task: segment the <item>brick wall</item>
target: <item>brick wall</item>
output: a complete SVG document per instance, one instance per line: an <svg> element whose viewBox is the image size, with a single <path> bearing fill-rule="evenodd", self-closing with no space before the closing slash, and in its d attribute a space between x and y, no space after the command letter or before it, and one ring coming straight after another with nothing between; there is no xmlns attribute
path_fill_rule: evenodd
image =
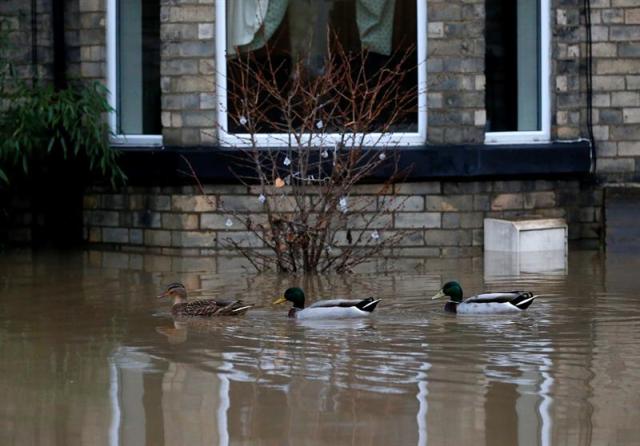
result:
<svg viewBox="0 0 640 446"><path fill-rule="evenodd" d="M105 0L69 0L64 3L67 76L71 79L82 78L100 80L105 80ZM22 0L3 0L0 4L0 20L8 33L9 41L12 48L7 55L23 78L32 78L34 73L32 65L32 27L31 2ZM36 14L36 39L37 65L35 73L38 79L46 81L52 79L53 47L52 0L37 0L35 8Z"/></svg>
<svg viewBox="0 0 640 446"><path fill-rule="evenodd" d="M429 143L483 143L486 118L485 105L484 45L485 11L483 0L429 0L427 33L428 37L427 86L428 127L427 135Z"/></svg>
<svg viewBox="0 0 640 446"><path fill-rule="evenodd" d="M35 7L35 41L33 35L31 2L20 0L5 0L0 3L0 22L7 33L8 41L8 51L6 55L13 65L20 77L27 79L50 79L53 56L52 43L51 0L37 0ZM32 63L32 52L34 45L36 53L36 67Z"/></svg>
<svg viewBox="0 0 640 446"><path fill-rule="evenodd" d="M594 121L599 150L598 173L609 181L627 181L640 179L640 3L636 0L594 0L592 13L594 49Z"/></svg>
<svg viewBox="0 0 640 446"><path fill-rule="evenodd" d="M72 39L70 43L75 50L79 52L79 70L80 78L87 80L95 80L106 82L106 0L77 0L77 3L73 5L73 11L77 11L77 16L71 16L70 24L77 26L77 28L68 30L77 32L77 41Z"/></svg>
<svg viewBox="0 0 640 446"><path fill-rule="evenodd" d="M569 140L587 137L588 133L586 124L587 120L586 72L585 67L586 43L586 36L584 18L582 10L582 1L569 1L555 0L550 15L552 30L552 63L551 99L553 120L552 125L552 138Z"/></svg>
<svg viewBox="0 0 640 446"><path fill-rule="evenodd" d="M640 68L640 3L635 0L592 0L593 107L594 134L597 144L597 171L600 178L606 182L637 181L640 177ZM585 73L586 37L581 1L570 2L557 0L555 6L554 78L556 99L555 134L560 140L587 136L586 81Z"/></svg>
<svg viewBox="0 0 640 446"><path fill-rule="evenodd" d="M393 225L390 231L405 231L408 235L393 255L413 257L455 257L476 255L482 253L483 237L483 219L489 217L541 216L566 218L569 222L570 238L590 247L598 246L600 238L602 193L576 181L531 181L442 182L409 183L396 185L395 193L407 201L392 215ZM144 249L163 254L200 255L229 254L228 239L259 249L263 247L260 240L245 227L244 218L250 214L253 220L267 219L257 195L244 186L219 185L206 187L206 195L202 195L192 187L142 188L131 187L120 193L95 190L85 196L85 228L88 241L134 251ZM362 186L355 189L355 195L371 195L371 186ZM384 197L379 197L378 206L382 205ZM352 229L358 230L357 218ZM231 220L232 226L227 226L227 220Z"/></svg>
<svg viewBox="0 0 640 446"><path fill-rule="evenodd" d="M214 20L215 6L213 0L186 0L178 2L171 0L161 0L161 29L162 51L161 59L162 119L164 143L168 145L207 145L214 144L216 135L215 112L215 27Z"/></svg>

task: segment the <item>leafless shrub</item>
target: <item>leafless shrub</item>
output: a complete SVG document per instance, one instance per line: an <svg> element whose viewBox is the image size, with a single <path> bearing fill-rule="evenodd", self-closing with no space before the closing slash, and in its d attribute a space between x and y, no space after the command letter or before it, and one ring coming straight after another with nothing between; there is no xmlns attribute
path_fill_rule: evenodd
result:
<svg viewBox="0 0 640 446"><path fill-rule="evenodd" d="M250 187L263 210L263 214L244 214L241 210L220 206L256 236L267 249L257 250L229 238L227 244L242 254L259 270L270 269L287 272L344 272L398 245L407 232L392 231L393 213L402 207L404 200L393 196L393 184L404 177L398 166L397 143L391 134L400 131L417 107L417 90L403 88L412 50L394 55L373 73L366 68L370 56L365 49L355 53L346 51L336 38L332 40L322 73L309 75L301 63L292 66L274 62L270 51L266 51L266 61L258 62L252 54L239 56L228 61L228 125L238 131L230 136L237 140L234 172L240 181ZM375 173L385 172L386 181L375 186L359 186ZM278 148L265 149L262 140L266 132Z"/></svg>

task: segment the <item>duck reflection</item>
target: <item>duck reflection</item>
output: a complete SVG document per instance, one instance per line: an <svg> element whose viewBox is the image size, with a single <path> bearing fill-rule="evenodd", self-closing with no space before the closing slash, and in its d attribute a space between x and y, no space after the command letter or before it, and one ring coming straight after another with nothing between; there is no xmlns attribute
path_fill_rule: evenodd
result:
<svg viewBox="0 0 640 446"><path fill-rule="evenodd" d="M188 336L188 329L187 324L183 322L174 321L173 326L160 326L156 327L156 332L166 337L169 344L179 344L183 343L187 340Z"/></svg>
<svg viewBox="0 0 640 446"><path fill-rule="evenodd" d="M343 330L375 330L375 325L374 320L368 319L340 319L332 320L328 319L308 320L296 320L295 322L298 326L313 330L334 330L338 331Z"/></svg>
<svg viewBox="0 0 640 446"><path fill-rule="evenodd" d="M168 343L173 345L183 343L187 341L189 332L207 335L214 335L220 333L223 328L210 319L207 319L195 317L174 317L172 323L170 324L155 327L156 332L166 337Z"/></svg>

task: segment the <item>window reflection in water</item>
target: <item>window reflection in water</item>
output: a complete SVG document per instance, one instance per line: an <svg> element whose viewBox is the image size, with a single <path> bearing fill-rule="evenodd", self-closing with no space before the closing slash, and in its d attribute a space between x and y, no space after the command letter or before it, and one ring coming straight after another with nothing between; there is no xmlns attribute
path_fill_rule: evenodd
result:
<svg viewBox="0 0 640 446"><path fill-rule="evenodd" d="M548 354L532 353L533 346L515 343L513 353L498 353L487 356L478 376L484 392L447 391L460 377L446 365L447 361L437 353L427 359L436 359L436 364L425 361L425 355L408 355L400 351L383 352L369 358L338 342L325 346L324 353L307 349L305 355L286 346L223 353L207 349L190 352L195 362L180 362L173 359L171 350L148 353L135 348L122 347L112 358L111 389L112 403L111 444L185 444L189 442L227 445L230 438L247 439L268 435L272 428L277 439L285 432L292 438L304 438L321 443L331 438L334 413L340 413L340 433L365 444L374 439L391 440L401 438L404 444L424 445L446 441L466 442L474 439L472 426L483 422L487 444L551 444L553 379L550 372L552 364ZM330 324L304 328L311 330L345 330L345 326ZM504 330L510 322L488 322L485 328L496 331ZM376 327L357 323L355 336L361 337ZM180 327L179 343L185 347L189 324ZM551 343L541 341L534 349L552 353ZM406 407L406 393L415 394L413 408ZM451 430L453 419L460 429ZM383 402L375 394L384 395Z"/></svg>

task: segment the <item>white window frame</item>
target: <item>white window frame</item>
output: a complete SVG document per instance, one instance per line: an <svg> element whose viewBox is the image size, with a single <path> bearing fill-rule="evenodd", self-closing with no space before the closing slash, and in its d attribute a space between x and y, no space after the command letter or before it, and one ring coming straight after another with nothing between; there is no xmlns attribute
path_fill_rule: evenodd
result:
<svg viewBox="0 0 640 446"><path fill-rule="evenodd" d="M550 61L551 59L550 0L540 0L540 73L541 77L540 84L540 104L541 130L531 131L485 132L485 144L532 144L550 141L551 114L550 111Z"/></svg>
<svg viewBox="0 0 640 446"><path fill-rule="evenodd" d="M115 146L142 146L157 147L163 145L163 139L162 135L148 134L117 134L117 102L118 94L117 71L117 62L118 58L117 51L118 47L117 36L117 0L106 0L106 54L107 76L108 102L113 111L108 115L108 121L110 128L113 133L110 139L111 144Z"/></svg>
<svg viewBox="0 0 640 446"><path fill-rule="evenodd" d="M418 91L418 132L399 132L386 134L374 133L364 135L363 144L367 146L421 146L426 143L427 127L427 103L426 99L427 71L426 67L427 59L427 9L425 0L416 0L417 8L417 67L418 81L416 87ZM250 134L234 133L228 133L227 94L226 25L226 0L216 0L216 76L218 139L221 146L242 148L252 146ZM288 135L283 133L266 133L255 135L258 147L280 147L287 146ZM326 146L334 145L340 141L340 134L313 135L319 145Z"/></svg>

